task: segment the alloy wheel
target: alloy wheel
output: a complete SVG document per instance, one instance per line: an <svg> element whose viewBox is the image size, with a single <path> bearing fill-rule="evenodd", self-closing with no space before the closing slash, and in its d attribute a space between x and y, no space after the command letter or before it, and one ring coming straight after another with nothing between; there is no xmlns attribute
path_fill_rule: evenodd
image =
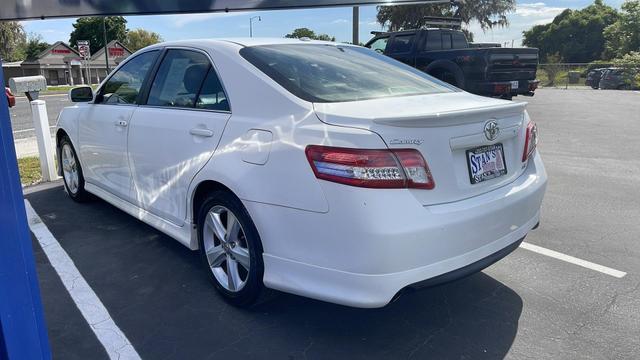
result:
<svg viewBox="0 0 640 360"><path fill-rule="evenodd" d="M62 167L64 179L68 189L72 194L77 194L79 187L79 180L78 165L73 150L69 144L64 144L61 151L62 161Z"/></svg>
<svg viewBox="0 0 640 360"><path fill-rule="evenodd" d="M234 213L224 206L217 205L211 208L207 214L203 230L203 242L208 264L216 279L220 285L230 292L238 292L244 287L249 277L250 263L250 253L244 230Z"/></svg>

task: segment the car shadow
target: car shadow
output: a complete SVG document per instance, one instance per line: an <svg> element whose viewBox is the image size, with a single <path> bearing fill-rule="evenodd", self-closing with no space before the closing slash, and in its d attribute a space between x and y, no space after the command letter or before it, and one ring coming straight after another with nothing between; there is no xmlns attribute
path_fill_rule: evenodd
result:
<svg viewBox="0 0 640 360"><path fill-rule="evenodd" d="M482 272L451 283L407 293L386 307L378 309L361 309L342 306L277 292L262 302L248 309L235 308L222 300L209 282L198 255L166 236L102 201L97 200L87 204L77 204L68 199L59 186L32 193L26 196L40 216L109 311L115 322L127 336L142 358L165 359L214 359L219 358L284 359L386 359L409 358L423 359L502 358L506 356L516 336L523 303L519 295L497 280ZM50 330L67 326L64 322L48 321ZM43 287L43 300L54 301L50 296ZM51 267L38 264L39 275ZM58 318L45 313L49 320Z"/></svg>

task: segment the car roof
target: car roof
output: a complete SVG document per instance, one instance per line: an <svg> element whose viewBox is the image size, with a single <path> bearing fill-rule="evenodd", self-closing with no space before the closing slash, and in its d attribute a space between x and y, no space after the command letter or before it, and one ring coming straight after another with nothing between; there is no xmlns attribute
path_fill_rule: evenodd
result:
<svg viewBox="0 0 640 360"><path fill-rule="evenodd" d="M354 45L327 41L313 40L306 38L268 38L264 37L248 38L220 38L198 39L171 41L160 43L147 48L148 49L156 47L174 46L205 47L246 47L264 45L287 44L324 44L339 45L352 46Z"/></svg>

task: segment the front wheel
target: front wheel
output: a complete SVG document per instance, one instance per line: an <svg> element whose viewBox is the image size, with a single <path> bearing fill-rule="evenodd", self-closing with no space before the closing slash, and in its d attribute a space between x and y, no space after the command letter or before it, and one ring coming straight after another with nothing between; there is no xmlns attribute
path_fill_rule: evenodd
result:
<svg viewBox="0 0 640 360"><path fill-rule="evenodd" d="M263 289L262 281L264 270L262 257L263 251L261 241L256 228L241 201L232 194L224 191L217 191L210 194L200 208L197 225L200 254L210 279L220 294L229 302L238 306L249 306L256 302Z"/></svg>
<svg viewBox="0 0 640 360"><path fill-rule="evenodd" d="M62 172L65 189L68 194L74 201L81 202L87 201L89 199L89 195L84 188L85 183L82 170L75 151L68 137L64 137L60 142L60 156L59 165L62 170Z"/></svg>

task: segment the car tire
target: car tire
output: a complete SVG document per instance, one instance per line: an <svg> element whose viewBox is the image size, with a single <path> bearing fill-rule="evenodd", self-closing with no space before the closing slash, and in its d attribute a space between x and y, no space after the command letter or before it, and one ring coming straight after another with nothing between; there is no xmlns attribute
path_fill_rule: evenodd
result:
<svg viewBox="0 0 640 360"><path fill-rule="evenodd" d="M209 277L216 289L226 301L236 306L245 307L255 304L264 291L263 279L264 269L262 243L257 230L247 211L240 200L230 192L224 191L214 191L207 196L199 210L197 220L197 233L201 259Z"/></svg>
<svg viewBox="0 0 640 360"><path fill-rule="evenodd" d="M69 138L65 136L60 142L59 147L59 162L58 164L61 170L64 186L67 193L75 202L85 202L90 200L90 194L85 189L85 183L81 166L74 148Z"/></svg>

